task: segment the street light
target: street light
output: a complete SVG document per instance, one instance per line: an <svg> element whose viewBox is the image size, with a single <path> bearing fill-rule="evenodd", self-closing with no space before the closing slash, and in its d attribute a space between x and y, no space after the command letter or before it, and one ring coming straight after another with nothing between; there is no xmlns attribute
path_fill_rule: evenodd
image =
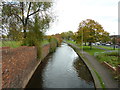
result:
<svg viewBox="0 0 120 90"><path fill-rule="evenodd" d="M115 49L115 32L113 32L114 34L113 45L114 43L114 51Z"/></svg>
<svg viewBox="0 0 120 90"><path fill-rule="evenodd" d="M82 55L83 53L83 29L82 31Z"/></svg>

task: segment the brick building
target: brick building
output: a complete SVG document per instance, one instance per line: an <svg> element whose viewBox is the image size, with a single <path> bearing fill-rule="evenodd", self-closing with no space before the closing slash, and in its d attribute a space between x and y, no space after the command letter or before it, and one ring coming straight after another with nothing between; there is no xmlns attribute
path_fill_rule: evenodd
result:
<svg viewBox="0 0 120 90"><path fill-rule="evenodd" d="M114 38L115 38L115 43L120 46L120 35L112 35L110 36L111 40Z"/></svg>

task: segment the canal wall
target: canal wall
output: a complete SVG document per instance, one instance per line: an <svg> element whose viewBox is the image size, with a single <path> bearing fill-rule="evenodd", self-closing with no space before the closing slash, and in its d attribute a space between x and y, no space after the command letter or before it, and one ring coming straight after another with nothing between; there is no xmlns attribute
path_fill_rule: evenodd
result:
<svg viewBox="0 0 120 90"><path fill-rule="evenodd" d="M17 48L13 48L1 49L2 51L2 88L25 88L25 87L29 81L35 71L40 63L42 59L43 59L49 54L50 48L50 44L49 44L42 46L42 55L41 55L42 57L39 61L37 58L37 50L35 46L30 47L26 46L22 46Z"/></svg>
<svg viewBox="0 0 120 90"><path fill-rule="evenodd" d="M108 68L107 68L96 60L97 59L93 57L88 54L80 49L80 48L73 44L68 43L76 52L84 62L87 66L91 73L93 77L96 89L101 88L118 88L118 81L114 79L112 74L109 70Z"/></svg>
<svg viewBox="0 0 120 90"><path fill-rule="evenodd" d="M99 77L96 73L95 69L91 66L90 62L81 55L81 53L80 49L76 46L70 43L64 42L66 43L70 46L71 46L81 59L82 61L83 59L83 61L88 68L90 72L93 77L94 82L96 89L98 88L102 88L101 84L101 80L100 82Z"/></svg>

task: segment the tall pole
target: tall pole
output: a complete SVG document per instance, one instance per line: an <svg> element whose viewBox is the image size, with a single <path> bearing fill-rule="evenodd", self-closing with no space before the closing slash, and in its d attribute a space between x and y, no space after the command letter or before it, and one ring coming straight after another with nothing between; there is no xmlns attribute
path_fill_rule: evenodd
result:
<svg viewBox="0 0 120 90"><path fill-rule="evenodd" d="M82 55L83 53L83 29L82 31Z"/></svg>
<svg viewBox="0 0 120 90"><path fill-rule="evenodd" d="M115 49L115 31L114 34L114 41L113 39L114 45L114 51Z"/></svg>

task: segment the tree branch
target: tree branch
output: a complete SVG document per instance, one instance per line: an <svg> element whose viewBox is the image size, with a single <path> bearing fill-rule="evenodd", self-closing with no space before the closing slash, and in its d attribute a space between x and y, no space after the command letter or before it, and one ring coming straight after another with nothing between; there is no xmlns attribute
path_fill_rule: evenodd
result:
<svg viewBox="0 0 120 90"><path fill-rule="evenodd" d="M22 9L21 7L22 11L22 22L24 26L24 5L22 1L21 3Z"/></svg>
<svg viewBox="0 0 120 90"><path fill-rule="evenodd" d="M17 14L13 13L13 15L15 15L17 17L23 22L23 19Z"/></svg>
<svg viewBox="0 0 120 90"><path fill-rule="evenodd" d="M27 18L26 16L25 20L24 24L27 25L27 20L28 22L29 14L31 5L31 1L29 4L27 15Z"/></svg>
<svg viewBox="0 0 120 90"><path fill-rule="evenodd" d="M38 10L28 15L28 17L40 11L40 9L38 9Z"/></svg>
<svg viewBox="0 0 120 90"><path fill-rule="evenodd" d="M30 1L29 6L27 14L27 18L28 16L30 11L31 3Z"/></svg>

